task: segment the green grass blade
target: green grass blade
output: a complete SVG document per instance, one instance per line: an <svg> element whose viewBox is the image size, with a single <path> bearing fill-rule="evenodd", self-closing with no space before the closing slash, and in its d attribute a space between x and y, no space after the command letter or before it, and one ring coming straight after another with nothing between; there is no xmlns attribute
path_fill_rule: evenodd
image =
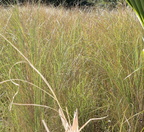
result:
<svg viewBox="0 0 144 132"><path fill-rule="evenodd" d="M143 28L144 28L144 1L142 0L126 0L127 2L133 9L136 13L139 20Z"/></svg>

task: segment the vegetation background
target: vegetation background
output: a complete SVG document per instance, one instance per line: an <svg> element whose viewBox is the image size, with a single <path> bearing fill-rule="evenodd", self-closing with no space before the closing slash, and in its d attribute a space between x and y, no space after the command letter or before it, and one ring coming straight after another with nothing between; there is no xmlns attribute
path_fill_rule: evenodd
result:
<svg viewBox="0 0 144 132"><path fill-rule="evenodd" d="M82 6L86 5L91 6L89 5L93 6L92 5L109 6L116 7L117 4L126 4L125 0L1 0L0 3L5 5L6 4L12 4L16 3L14 4L18 3L20 4L29 2L30 3L40 3L49 4L53 4L54 6L63 5L70 7L71 6Z"/></svg>
<svg viewBox="0 0 144 132"><path fill-rule="evenodd" d="M99 121L92 122L85 128L84 132L143 132L144 127L144 71L143 67L144 63L142 51L143 47L143 42L142 40L143 32L137 19L131 10L120 3L113 9L102 7L100 2L100 5L93 8L83 9L76 8L66 9L62 7L58 7L39 5L32 5L26 4L23 6L15 6L7 8L0 7L0 34L4 36L22 52L30 61L44 76L48 81L52 87L61 105L64 110L68 109L70 120L72 120L75 109L78 108L79 114L79 120L80 126L85 123L88 119L95 117L102 117L108 115L106 119ZM57 103L47 94L51 92L40 77L29 65L18 52L13 49L6 40L1 37L0 42L0 68L0 131L5 132L37 132L46 131L41 121L44 119L48 125L51 131L59 132L64 131L57 111L58 109ZM38 104L48 106L54 108L50 109L28 105L29 104ZM21 104L26 104L26 106L18 106ZM10 112L10 106L12 107Z"/></svg>

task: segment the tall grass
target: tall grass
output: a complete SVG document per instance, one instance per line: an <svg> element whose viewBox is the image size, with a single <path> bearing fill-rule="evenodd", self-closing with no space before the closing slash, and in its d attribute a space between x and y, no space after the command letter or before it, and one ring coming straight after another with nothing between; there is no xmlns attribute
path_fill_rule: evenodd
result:
<svg viewBox="0 0 144 132"><path fill-rule="evenodd" d="M99 9L95 10L84 11L76 9L66 10L62 8L58 8L39 6L32 6L28 5L23 7L13 7L5 9L1 7L0 18L0 34L17 47L24 55L45 77L53 89L63 109L67 108L72 121L74 109L78 108L79 112L79 123L81 127L88 119L95 117L101 117L109 115L105 120L97 121L90 124L85 128L85 131L94 132L112 131L115 132L119 131L122 132L142 132L144 129L144 91L143 84L144 82L143 59L140 53L143 49L142 40L142 30L135 16L130 9L120 9L112 11L103 10ZM18 52L10 46L6 40L1 37L0 40L0 55L2 59L0 59L0 100L1 106L0 131L12 131L36 132L45 131L42 120L45 120L51 131L55 131L59 132L64 130L61 124L59 116L56 111L42 107L38 107L29 105L25 106L16 106L19 104L36 104L48 106L58 111L58 105L46 92L52 94L42 79L31 67ZM19 87L10 81L3 83L2 82L13 78L14 83L19 84ZM8 109L12 99L16 105L12 105L11 111ZM13 100L14 95L18 90L18 93Z"/></svg>

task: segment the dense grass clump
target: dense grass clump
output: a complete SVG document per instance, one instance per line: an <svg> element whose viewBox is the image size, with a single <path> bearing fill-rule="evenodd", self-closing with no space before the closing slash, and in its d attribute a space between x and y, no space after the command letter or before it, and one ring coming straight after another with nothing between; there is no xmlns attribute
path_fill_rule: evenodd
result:
<svg viewBox="0 0 144 132"><path fill-rule="evenodd" d="M79 114L79 120L80 126L85 123L88 119L95 117L102 117L108 115L106 119L99 121L92 122L85 129L86 132L140 132L144 130L144 75L144 57L141 52L143 48L142 35L142 30L138 21L133 13L130 9L119 9L111 11L98 9L90 10L80 10L76 9L66 10L62 8L58 8L39 6L26 6L22 7L13 7L5 9L1 7L0 16L0 34L2 35L19 49L47 80L52 87L60 103L65 110L67 106L71 121L75 109L78 108ZM0 37L0 96L0 131L7 132L40 132L45 131L44 127L41 121L44 119L48 125L51 131L59 132L64 131L57 112L58 108L57 103L44 91L51 92L42 79L17 51L2 37ZM55 110L39 107L29 105L23 106L16 106L21 104L37 104L49 106ZM11 106L11 111L9 111L10 107Z"/></svg>

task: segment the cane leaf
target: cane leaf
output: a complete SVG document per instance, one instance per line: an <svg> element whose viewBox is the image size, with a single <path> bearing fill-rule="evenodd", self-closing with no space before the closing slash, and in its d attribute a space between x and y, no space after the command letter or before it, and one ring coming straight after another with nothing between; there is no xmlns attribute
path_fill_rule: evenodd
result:
<svg viewBox="0 0 144 132"><path fill-rule="evenodd" d="M138 18L143 28L144 28L144 0L126 0L127 2L133 9L137 15Z"/></svg>

